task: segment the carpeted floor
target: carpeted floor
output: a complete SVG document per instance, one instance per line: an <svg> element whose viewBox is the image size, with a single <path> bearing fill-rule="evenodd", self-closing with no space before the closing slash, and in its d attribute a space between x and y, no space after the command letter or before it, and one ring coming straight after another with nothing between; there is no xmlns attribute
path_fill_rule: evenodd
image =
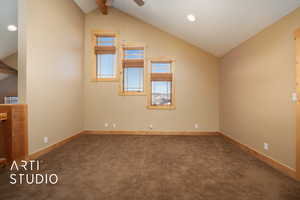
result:
<svg viewBox="0 0 300 200"><path fill-rule="evenodd" d="M8 185L8 173L5 169L0 172L0 200L42 200L46 199L65 200L182 200L300 200L300 184L266 165L227 141L220 136L108 136L83 135L78 138L46 155L41 158L41 170L37 173L56 173L59 177L59 183L55 185Z"/></svg>

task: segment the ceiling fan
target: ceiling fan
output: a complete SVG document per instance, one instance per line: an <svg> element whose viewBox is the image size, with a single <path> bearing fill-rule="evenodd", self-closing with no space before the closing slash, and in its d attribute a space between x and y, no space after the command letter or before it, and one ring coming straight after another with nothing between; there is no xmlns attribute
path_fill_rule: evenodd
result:
<svg viewBox="0 0 300 200"><path fill-rule="evenodd" d="M108 13L108 9L107 8L112 6L112 4L113 0L96 0L96 2L101 12L105 15L109 14ZM133 0L137 5L141 7L145 5L145 0Z"/></svg>

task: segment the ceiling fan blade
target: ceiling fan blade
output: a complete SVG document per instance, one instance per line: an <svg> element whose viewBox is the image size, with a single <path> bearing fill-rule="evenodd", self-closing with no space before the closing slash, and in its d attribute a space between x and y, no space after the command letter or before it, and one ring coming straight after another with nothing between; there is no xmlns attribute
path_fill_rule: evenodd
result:
<svg viewBox="0 0 300 200"><path fill-rule="evenodd" d="M134 0L137 5L140 6L144 6L145 2L144 0Z"/></svg>

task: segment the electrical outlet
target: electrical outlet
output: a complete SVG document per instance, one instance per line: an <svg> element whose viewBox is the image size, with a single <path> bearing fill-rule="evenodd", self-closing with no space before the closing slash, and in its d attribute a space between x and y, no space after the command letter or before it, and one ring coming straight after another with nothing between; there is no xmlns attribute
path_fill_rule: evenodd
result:
<svg viewBox="0 0 300 200"><path fill-rule="evenodd" d="M110 124L106 123L103 125L107 128L109 125Z"/></svg>
<svg viewBox="0 0 300 200"><path fill-rule="evenodd" d="M264 143L264 148L267 152L269 149L269 144L268 143Z"/></svg>
<svg viewBox="0 0 300 200"><path fill-rule="evenodd" d="M149 129L153 129L153 125L151 123L149 126Z"/></svg>
<svg viewBox="0 0 300 200"><path fill-rule="evenodd" d="M44 139L43 139L45 144L49 143L48 142L48 137L44 137Z"/></svg>
<svg viewBox="0 0 300 200"><path fill-rule="evenodd" d="M113 128L116 128L116 124L114 122L112 125Z"/></svg>
<svg viewBox="0 0 300 200"><path fill-rule="evenodd" d="M194 124L194 128L197 129L199 128L199 126L196 122L196 124Z"/></svg>

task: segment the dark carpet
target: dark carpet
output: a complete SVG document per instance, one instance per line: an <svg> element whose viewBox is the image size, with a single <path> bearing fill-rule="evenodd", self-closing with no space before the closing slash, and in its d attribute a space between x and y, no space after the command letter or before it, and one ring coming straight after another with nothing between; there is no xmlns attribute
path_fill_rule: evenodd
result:
<svg viewBox="0 0 300 200"><path fill-rule="evenodd" d="M300 200L300 184L263 163L227 141L221 136L109 136L83 135L40 158L42 169L37 173L55 173L60 177L57 185L42 184L38 185L14 185L8 184L8 171L4 168L0 173L0 200L42 200L46 199L61 200L92 200L96 199L103 200Z"/></svg>

